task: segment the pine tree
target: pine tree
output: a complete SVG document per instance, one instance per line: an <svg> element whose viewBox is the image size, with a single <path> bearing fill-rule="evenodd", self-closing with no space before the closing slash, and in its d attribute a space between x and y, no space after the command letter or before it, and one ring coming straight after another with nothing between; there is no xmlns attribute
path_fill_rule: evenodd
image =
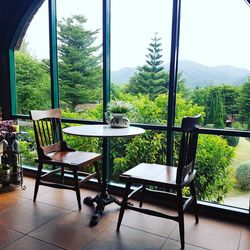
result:
<svg viewBox="0 0 250 250"><path fill-rule="evenodd" d="M102 99L102 70L100 65L101 61L101 56L97 54L100 46L94 46L93 44L99 31L99 30L92 31L84 29L84 26L87 20L83 15L74 15L59 22L58 27L59 28L58 35L59 44L58 48L59 54L59 75L60 95L60 99L70 107L73 111L77 104L80 104L92 102L96 102Z"/></svg>
<svg viewBox="0 0 250 250"><path fill-rule="evenodd" d="M151 40L153 41L149 44L148 51L149 53L145 56L147 57L146 64L142 66L137 68L135 75L130 78L128 86L128 91L133 94L138 94L140 93L149 95L152 100L158 95L162 93L166 93L168 84L168 73L164 70L162 58L162 47L161 49L162 44L160 42L161 38L157 37L157 32Z"/></svg>

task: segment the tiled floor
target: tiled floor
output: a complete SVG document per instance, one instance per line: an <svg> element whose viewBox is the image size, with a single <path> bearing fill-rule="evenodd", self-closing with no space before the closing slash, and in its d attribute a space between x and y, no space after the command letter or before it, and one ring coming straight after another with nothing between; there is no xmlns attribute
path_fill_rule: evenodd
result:
<svg viewBox="0 0 250 250"><path fill-rule="evenodd" d="M26 250L31 249L95 249L105 250L120 249L158 249L165 250L180 249L178 226L176 222L137 213L131 210L126 211L121 228L119 233L116 232L116 225L119 209L118 205L112 204L106 208L102 218L98 225L94 227L89 227L89 221L95 208L84 205L81 211L79 212L74 192L66 190L61 190L44 187L40 187L36 204L32 200L34 183L34 179L26 177L24 181L27 187L24 191L18 188L11 192L0 194L0 249ZM200 222L197 226L192 215L185 215L185 232L186 250L214 249L223 250L250 250L250 226L242 225L215 220L200 216ZM93 196L95 192L82 189L82 196Z"/></svg>

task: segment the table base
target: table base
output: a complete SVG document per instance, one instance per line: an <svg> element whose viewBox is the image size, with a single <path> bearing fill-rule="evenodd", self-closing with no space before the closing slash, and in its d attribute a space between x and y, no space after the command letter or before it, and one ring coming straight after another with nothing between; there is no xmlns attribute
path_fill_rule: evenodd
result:
<svg viewBox="0 0 250 250"><path fill-rule="evenodd" d="M90 222L90 226L94 226L97 225L101 217L105 207L106 206L114 202L115 203L118 205L121 205L121 202L112 195L108 194L107 190L106 192L96 195L94 198L88 197L85 198L84 201L85 204L91 206L95 203L97 204L96 208L95 213L92 217Z"/></svg>

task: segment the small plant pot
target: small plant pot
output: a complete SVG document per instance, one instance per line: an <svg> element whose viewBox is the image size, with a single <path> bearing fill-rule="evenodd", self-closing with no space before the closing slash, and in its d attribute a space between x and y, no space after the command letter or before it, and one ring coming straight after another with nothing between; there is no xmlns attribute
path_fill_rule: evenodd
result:
<svg viewBox="0 0 250 250"><path fill-rule="evenodd" d="M109 123L112 128L126 128L130 126L130 121L127 117L126 114L120 113L113 113L111 114L111 118L109 122Z"/></svg>

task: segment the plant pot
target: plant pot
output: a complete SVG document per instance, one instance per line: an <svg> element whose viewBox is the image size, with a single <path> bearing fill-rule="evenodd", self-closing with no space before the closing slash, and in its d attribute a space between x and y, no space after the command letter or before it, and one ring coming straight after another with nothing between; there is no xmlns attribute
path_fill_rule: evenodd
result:
<svg viewBox="0 0 250 250"><path fill-rule="evenodd" d="M130 121L127 117L126 114L120 113L113 113L111 114L111 118L109 122L109 123L112 128L125 128L129 127L130 123Z"/></svg>

